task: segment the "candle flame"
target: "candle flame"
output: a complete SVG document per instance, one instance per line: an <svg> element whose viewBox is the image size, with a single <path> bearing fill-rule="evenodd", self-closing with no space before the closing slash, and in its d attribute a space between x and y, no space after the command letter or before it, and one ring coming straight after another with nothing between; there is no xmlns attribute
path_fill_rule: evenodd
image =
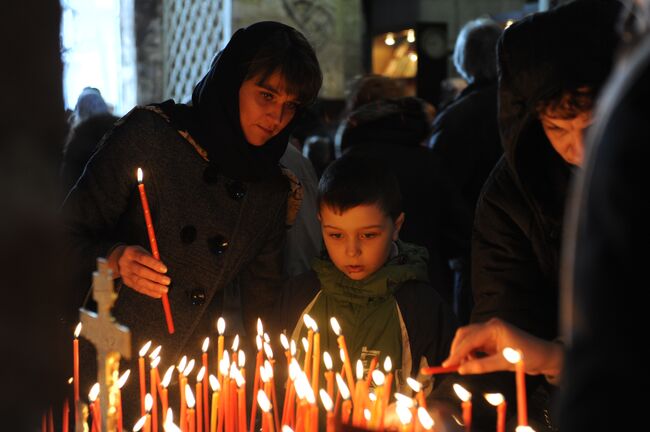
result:
<svg viewBox="0 0 650 432"><path fill-rule="evenodd" d="M137 169L137 179L139 183L142 183L143 179L143 171L140 167L138 168Z"/></svg>
<svg viewBox="0 0 650 432"><path fill-rule="evenodd" d="M398 405L402 405L408 407L406 408L410 408L414 407L414 402L412 398L401 393L394 393L394 396Z"/></svg>
<svg viewBox="0 0 650 432"><path fill-rule="evenodd" d="M350 398L350 391L348 387L340 374L341 373L336 373L336 382L340 392L341 396L344 400L346 400Z"/></svg>
<svg viewBox="0 0 650 432"><path fill-rule="evenodd" d="M263 334L263 327L262 322L260 318L258 318L257 321L257 335L259 335L261 337Z"/></svg>
<svg viewBox="0 0 650 432"><path fill-rule="evenodd" d="M267 357L267 358L272 359L273 359L273 352L271 347L270 344L269 344L265 342L263 345L264 350Z"/></svg>
<svg viewBox="0 0 650 432"><path fill-rule="evenodd" d="M282 427L282 432L294 432L292 428L290 426L284 425Z"/></svg>
<svg viewBox="0 0 650 432"><path fill-rule="evenodd" d="M387 356L384 362L384 369L386 373L387 373L391 372L392 368L392 361L390 357L391 356Z"/></svg>
<svg viewBox="0 0 650 432"><path fill-rule="evenodd" d="M384 373L379 370L375 369L372 373L372 378L375 383L379 386L383 385L385 381L385 377Z"/></svg>
<svg viewBox="0 0 650 432"><path fill-rule="evenodd" d="M203 380L206 370L205 366L202 366L197 374L197 379L196 377L197 382L199 382L203 381Z"/></svg>
<svg viewBox="0 0 650 432"><path fill-rule="evenodd" d="M368 422L371 420L371 411L367 408L365 408L364 411L363 410L365 420Z"/></svg>
<svg viewBox="0 0 650 432"><path fill-rule="evenodd" d="M136 423L133 428L133 431L136 432L140 431L144 426L146 422L147 418L146 414L145 416L142 416Z"/></svg>
<svg viewBox="0 0 650 432"><path fill-rule="evenodd" d="M280 340L281 344L285 351L289 351L290 348L288 340L285 334L281 332L280 336Z"/></svg>
<svg viewBox="0 0 650 432"><path fill-rule="evenodd" d="M370 393L369 392L368 397L371 402L376 402L377 398L377 397L375 393Z"/></svg>
<svg viewBox="0 0 650 432"><path fill-rule="evenodd" d="M161 385L163 388L167 388L170 383L174 369L174 366L170 366L164 375Z"/></svg>
<svg viewBox="0 0 650 432"><path fill-rule="evenodd" d="M300 371L300 367L296 359L294 358L293 358L289 366L289 374L291 381L295 381Z"/></svg>
<svg viewBox="0 0 650 432"><path fill-rule="evenodd" d="M303 320L305 325L308 330L313 330L313 325L314 321L309 314L305 313L303 316Z"/></svg>
<svg viewBox="0 0 650 432"><path fill-rule="evenodd" d="M123 386L124 386L130 375L130 369L128 369L120 376L117 382L117 385L120 390Z"/></svg>
<svg viewBox="0 0 650 432"><path fill-rule="evenodd" d="M433 419L424 407L419 407L417 411L418 418L420 423L426 431L427 430L431 430L435 424L434 420Z"/></svg>
<svg viewBox="0 0 650 432"><path fill-rule="evenodd" d="M258 390L257 397L257 401L260 407L265 413L269 412L271 408L271 404L264 390Z"/></svg>
<svg viewBox="0 0 650 432"><path fill-rule="evenodd" d="M324 389L320 389L319 394L322 403L326 411L330 412L333 408L333 404L332 400L328 394Z"/></svg>
<svg viewBox="0 0 650 432"><path fill-rule="evenodd" d="M364 368L363 365L362 361L359 359L356 364L356 376L357 380L359 380L363 379Z"/></svg>
<svg viewBox="0 0 650 432"><path fill-rule="evenodd" d="M241 368L245 367L246 359L245 352L242 350L241 349L238 353L238 366Z"/></svg>
<svg viewBox="0 0 650 432"><path fill-rule="evenodd" d="M330 319L330 323L333 330L336 335L339 336L341 335L341 328L338 322L335 317L331 317Z"/></svg>
<svg viewBox="0 0 650 432"><path fill-rule="evenodd" d="M68 380L68 384L72 384L74 382L74 378L72 377L71 376Z"/></svg>
<svg viewBox="0 0 650 432"><path fill-rule="evenodd" d="M186 377L188 377L195 365L195 360L193 359L191 359L188 363L185 369L184 368L183 375Z"/></svg>
<svg viewBox="0 0 650 432"><path fill-rule="evenodd" d="M219 381L214 375L210 374L209 379L210 385L211 387L213 392L221 391L220 390L220 386Z"/></svg>
<svg viewBox="0 0 650 432"><path fill-rule="evenodd" d="M231 347L232 352L234 352L238 351L240 338L239 340L239 336L237 333L234 338Z"/></svg>
<svg viewBox="0 0 650 432"><path fill-rule="evenodd" d="M262 381L262 382L266 383L270 381L265 365L261 365L259 370L260 372L260 378Z"/></svg>
<svg viewBox="0 0 650 432"><path fill-rule="evenodd" d="M407 377L407 383L412 390L417 393L418 391L419 393L422 389L422 384L416 380L410 377Z"/></svg>
<svg viewBox="0 0 650 432"><path fill-rule="evenodd" d="M94 402L97 398L99 394L100 388L100 387L99 383L95 383L91 388L88 395L90 402Z"/></svg>
<svg viewBox="0 0 650 432"><path fill-rule="evenodd" d="M159 356L160 353L163 346L159 345L150 353L149 358L153 360L154 359Z"/></svg>
<svg viewBox="0 0 650 432"><path fill-rule="evenodd" d="M151 394L149 393L147 393L145 397L145 410L147 413L150 412L153 406L153 398Z"/></svg>
<svg viewBox="0 0 650 432"><path fill-rule="evenodd" d="M240 370L236 370L235 373L235 380L238 387L241 388L245 385L245 380Z"/></svg>
<svg viewBox="0 0 650 432"><path fill-rule="evenodd" d="M230 366L229 372L229 376L231 379L235 379L237 375L238 372L239 374L239 370L235 362L232 362Z"/></svg>
<svg viewBox="0 0 650 432"><path fill-rule="evenodd" d="M78 338L81 332L82 328L82 324L80 321L75 328L74 333L74 338Z"/></svg>
<svg viewBox="0 0 650 432"><path fill-rule="evenodd" d="M183 356L180 361L177 367L179 373L182 373L186 366L187 362L187 357L185 356Z"/></svg>
<svg viewBox="0 0 650 432"><path fill-rule="evenodd" d="M396 408L396 411L399 419L402 424L402 425L406 425L410 423L412 420L412 415L410 409L404 405L400 404L398 404Z"/></svg>
<svg viewBox="0 0 650 432"><path fill-rule="evenodd" d="M520 425L516 427L515 432L535 432L533 428L527 425Z"/></svg>
<svg viewBox="0 0 650 432"><path fill-rule="evenodd" d="M225 356L227 352L224 352L224 358L221 359L219 366L219 370L222 376L224 376L228 375L230 365L229 358Z"/></svg>
<svg viewBox="0 0 650 432"><path fill-rule="evenodd" d="M307 395L307 389L312 389L305 373L301 369L298 374L294 381L294 385L296 392L297 396L301 399L305 399Z"/></svg>
<svg viewBox="0 0 650 432"><path fill-rule="evenodd" d="M309 347L309 343L307 338L305 337L304 336L301 340L303 347L305 353L307 353Z"/></svg>
<svg viewBox="0 0 650 432"><path fill-rule="evenodd" d="M313 405L314 403L315 405L316 401L315 395L311 386L309 385L308 384L305 388L305 397L308 403Z"/></svg>
<svg viewBox="0 0 650 432"><path fill-rule="evenodd" d="M522 361L523 357L520 351L517 350L509 347L507 347L503 349L502 353L504 357L509 363L514 364L518 363L518 362Z"/></svg>
<svg viewBox="0 0 650 432"><path fill-rule="evenodd" d="M224 334L226 323L225 325L225 321L223 317L219 317L217 321L217 329L218 333L220 336Z"/></svg>
<svg viewBox="0 0 650 432"><path fill-rule="evenodd" d="M332 370L333 365L332 360L330 354L326 351L324 351L323 354L323 361L327 370L330 371Z"/></svg>
<svg viewBox="0 0 650 432"><path fill-rule="evenodd" d="M165 432L182 432L180 428L176 425L173 422L173 412L171 408L168 408L167 413L167 415L165 419L165 423L163 424L163 428Z"/></svg>
<svg viewBox="0 0 650 432"><path fill-rule="evenodd" d="M269 337L268 333L264 333L263 336L264 343L265 342L270 344L270 335Z"/></svg>
<svg viewBox="0 0 650 432"><path fill-rule="evenodd" d="M345 352L343 349L339 349L339 353L340 357L342 363L345 363L346 359Z"/></svg>
<svg viewBox="0 0 650 432"><path fill-rule="evenodd" d="M290 352L292 356L295 356L297 351L296 344L295 340L292 339L290 342Z"/></svg>
<svg viewBox="0 0 650 432"><path fill-rule="evenodd" d="M193 409L196 403L195 398L190 385L186 383L185 392L186 402L187 406L189 409Z"/></svg>
<svg viewBox="0 0 650 432"><path fill-rule="evenodd" d="M161 360L161 357L158 356L153 359L151 363L151 367L152 369L156 369L159 364Z"/></svg>
<svg viewBox="0 0 650 432"><path fill-rule="evenodd" d="M471 400L472 394L463 387L462 385L455 383L454 385L453 383L453 388L458 397L464 402L467 402Z"/></svg>
<svg viewBox="0 0 650 432"><path fill-rule="evenodd" d="M488 393L484 394L485 399L492 405L496 407L497 406L503 403L505 400L504 396L500 393Z"/></svg>
<svg viewBox="0 0 650 432"><path fill-rule="evenodd" d="M262 350L263 348L263 340L261 335L257 335L255 339L256 341L256 345L258 352Z"/></svg>
<svg viewBox="0 0 650 432"><path fill-rule="evenodd" d="M152 342L150 341L146 342L141 348L139 352L139 356L142 357L144 357L148 351L151 346Z"/></svg>
<svg viewBox="0 0 650 432"><path fill-rule="evenodd" d="M210 339L209 337L206 337L203 342L202 347L202 352L205 353L206 353L209 347Z"/></svg>

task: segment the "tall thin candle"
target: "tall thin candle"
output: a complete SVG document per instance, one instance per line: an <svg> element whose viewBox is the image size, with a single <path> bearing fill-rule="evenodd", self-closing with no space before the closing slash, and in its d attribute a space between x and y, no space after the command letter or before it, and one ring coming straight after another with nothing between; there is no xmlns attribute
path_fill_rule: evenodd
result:
<svg viewBox="0 0 650 432"><path fill-rule="evenodd" d="M345 357L344 362L345 373L347 381L348 386L353 395L355 392L355 387L349 355L348 352L344 337L341 333L341 328L336 318L332 317L330 321L331 326L334 332L337 336L337 340L339 348L343 351Z"/></svg>
<svg viewBox="0 0 650 432"><path fill-rule="evenodd" d="M121 390L130 376L130 369L127 369L119 378L117 384L118 389L117 396L117 428L118 432L122 432L123 428L123 414L122 405Z"/></svg>
<svg viewBox="0 0 650 432"><path fill-rule="evenodd" d="M151 248L153 257L158 260L160 259L157 242L151 216L147 197L143 180L143 172L141 168L137 168L137 172L138 186L146 225ZM162 300L168 331L170 334L174 334L174 325L167 293L162 293Z"/></svg>
<svg viewBox="0 0 650 432"><path fill-rule="evenodd" d="M219 400L219 393L220 389L219 380L214 375L210 375L209 379L212 390L211 410L210 419L210 432L217 432L217 420Z"/></svg>
<svg viewBox="0 0 650 432"><path fill-rule="evenodd" d="M517 402L518 426L528 426L527 415L527 403L526 394L525 371L524 360L521 351L507 347L501 352L507 361L515 365L516 388Z"/></svg>
<svg viewBox="0 0 650 432"><path fill-rule="evenodd" d="M461 402L463 420L465 431L469 432L471 430L472 416L472 405L471 400L472 394L459 384L453 384L453 388L459 398L461 399L462 403Z"/></svg>
<svg viewBox="0 0 650 432"><path fill-rule="evenodd" d="M203 413L204 407L203 400L204 396L203 387L204 378L206 377L206 367L202 366L197 375L196 382L196 426L197 432L203 432Z"/></svg>
<svg viewBox="0 0 650 432"><path fill-rule="evenodd" d="M202 382L203 390L202 396L203 426L206 432L209 430L208 391L208 377L209 373L208 364L208 356L207 352L209 347L210 338L206 337L202 345L202 365L204 369L204 373ZM199 418L199 423L201 420Z"/></svg>
<svg viewBox="0 0 650 432"><path fill-rule="evenodd" d="M216 364L217 372L217 378L221 378L220 367L220 363L223 355L224 347L224 333L226 325L224 320L221 316L217 321L217 329L218 333L217 346L217 366Z"/></svg>
<svg viewBox="0 0 650 432"><path fill-rule="evenodd" d="M489 393L484 395L485 399L492 405L496 407L497 411L497 421L496 432L505 432L505 424L506 404L504 396L500 393Z"/></svg>
<svg viewBox="0 0 650 432"><path fill-rule="evenodd" d="M174 370L174 366L170 366L164 375L161 384L162 391L161 392L161 399L163 420L163 424L165 423L167 414L169 408L168 393L168 387L171 381L172 375Z"/></svg>
<svg viewBox="0 0 650 432"><path fill-rule="evenodd" d="M145 366L144 357L148 351L151 346L151 341L147 341L141 348L139 352L139 362L138 360L139 368L139 374L140 394L141 416L145 416L145 403L146 385Z"/></svg>

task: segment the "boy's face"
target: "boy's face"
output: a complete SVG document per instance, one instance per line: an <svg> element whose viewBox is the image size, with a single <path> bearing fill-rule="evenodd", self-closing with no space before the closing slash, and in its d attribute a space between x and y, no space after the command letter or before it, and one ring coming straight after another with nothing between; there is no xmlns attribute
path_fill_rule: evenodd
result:
<svg viewBox="0 0 650 432"><path fill-rule="evenodd" d="M260 83L260 77L254 77L243 82L239 91L239 100L240 122L246 139L251 145L262 146L271 138L281 132L294 117L298 104L297 98L293 95L287 94L285 90L286 86L283 76L276 71Z"/></svg>
<svg viewBox="0 0 650 432"><path fill-rule="evenodd" d="M539 118L543 127L545 133L555 150L567 163L578 166L582 165L585 147L584 138L585 131L592 123L592 112L583 112L571 118L563 118L560 113L555 112L551 110L548 110L544 113L539 114Z"/></svg>
<svg viewBox="0 0 650 432"><path fill-rule="evenodd" d="M339 213L327 205L321 205L319 217L324 241L330 257L337 268L353 280L361 280L371 275L384 265L390 254L393 241L397 240L400 229L404 220L403 213L394 221L388 216L376 205L360 205Z"/></svg>

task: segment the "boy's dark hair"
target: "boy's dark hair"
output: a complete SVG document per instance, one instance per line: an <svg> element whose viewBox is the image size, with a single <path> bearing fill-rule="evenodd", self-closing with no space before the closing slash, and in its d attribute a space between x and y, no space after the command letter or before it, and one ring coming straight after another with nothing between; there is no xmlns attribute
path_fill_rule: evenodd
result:
<svg viewBox="0 0 650 432"><path fill-rule="evenodd" d="M360 155L348 154L331 163L323 173L319 183L318 203L319 207L325 205L341 213L360 205L377 205L383 213L395 221L402 211L401 195L398 180L386 163L380 160Z"/></svg>
<svg viewBox="0 0 650 432"><path fill-rule="evenodd" d="M596 95L592 89L585 87L567 89L562 93L552 94L537 102L535 108L538 115L545 114L549 114L549 111L556 117L564 119L571 119L583 113L589 112L594 108Z"/></svg>
<svg viewBox="0 0 650 432"><path fill-rule="evenodd" d="M290 94L296 95L299 102L304 105L309 105L315 101L323 79L319 63L313 48L302 34L293 28L285 28L275 32L261 43L257 52L248 65L245 80L259 76L262 84L269 76L278 70L283 76L287 86L286 91Z"/></svg>

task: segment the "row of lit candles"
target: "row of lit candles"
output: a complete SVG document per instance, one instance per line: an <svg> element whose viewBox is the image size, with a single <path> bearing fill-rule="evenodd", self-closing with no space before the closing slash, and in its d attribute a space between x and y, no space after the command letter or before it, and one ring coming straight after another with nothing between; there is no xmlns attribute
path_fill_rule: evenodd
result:
<svg viewBox="0 0 650 432"><path fill-rule="evenodd" d="M316 395L320 396L327 415L327 429L332 431L336 420L365 428L383 430L384 416L391 392L392 377L390 357L384 363L385 374L377 369L377 358L373 359L368 375L364 381L362 362L357 363L355 384L343 334L336 319L332 318L330 323L337 336L343 367L336 377L338 390L334 404L334 375L331 358L326 351L322 355L325 366L326 389L319 389L320 347L320 336L316 322L308 315L303 316L308 332L307 338L303 338L303 347L306 354L302 369L295 358L296 350L294 341L289 342L285 335L280 336L289 367L284 403L281 418L276 408L277 402L273 372L274 360L269 338L258 319L257 349L254 388L258 403L251 408L249 432L253 431L258 404L263 414L263 432L278 430L280 425L292 427L298 431L316 431L318 427L318 409ZM218 369L216 377L208 374L208 356L209 338L205 339L202 348L202 366L197 375L195 397L186 381L196 362L183 357L178 365L180 397L180 430L194 432L245 432L247 428L245 382L245 355L238 347L238 335L233 340L233 362L224 346L225 323L221 317L217 325L219 336L217 346ZM160 359L160 345L150 353L150 392L146 393L145 357L151 346L150 341L139 351L140 401L142 418L138 421L137 430L158 431L157 398L159 393L164 424L169 423L165 417L168 410L167 389L172 377L174 366L169 367L161 382L157 369ZM415 402L409 397L396 392L396 414L407 430L414 417L416 405L419 424L425 431L434 427L427 412L421 384L409 377L406 381L416 394ZM458 385L454 385L462 401L464 423L467 431L471 426L471 394ZM100 386L95 385L89 395L94 431L99 432L100 416L97 394ZM81 330L80 324L75 331L74 347L75 407L78 402L78 337ZM486 396L490 401L502 399L494 404L498 407L498 432L504 428L505 402L501 395ZM129 370L118 379L118 387L122 388L129 374ZM209 411L208 380L212 391L212 403ZM519 424L526 427L525 406L522 420L521 410ZM121 430L121 407L118 406L118 430ZM371 382L375 384L374 393L369 393Z"/></svg>

